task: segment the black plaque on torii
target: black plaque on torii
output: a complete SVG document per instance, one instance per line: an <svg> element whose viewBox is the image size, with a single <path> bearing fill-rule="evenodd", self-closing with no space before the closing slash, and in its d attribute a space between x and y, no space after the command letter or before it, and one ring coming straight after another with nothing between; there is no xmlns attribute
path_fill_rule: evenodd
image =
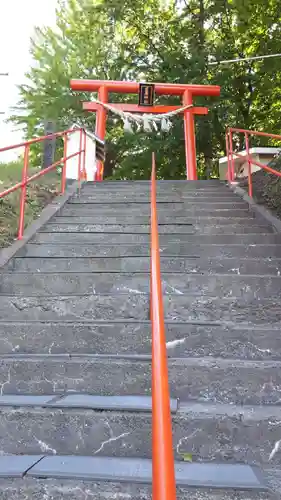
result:
<svg viewBox="0 0 281 500"><path fill-rule="evenodd" d="M145 106L149 107L154 105L154 102L155 88L154 84L140 83L139 86L139 106Z"/></svg>

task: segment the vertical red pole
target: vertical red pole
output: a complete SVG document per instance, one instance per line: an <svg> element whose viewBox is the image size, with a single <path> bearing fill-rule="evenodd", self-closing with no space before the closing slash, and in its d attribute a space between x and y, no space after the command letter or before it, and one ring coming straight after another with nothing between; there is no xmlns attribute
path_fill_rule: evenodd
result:
<svg viewBox="0 0 281 500"><path fill-rule="evenodd" d="M227 181L230 182L231 180L231 167L230 163L229 148L229 134L228 130L227 130L225 138L226 140L226 146L227 164Z"/></svg>
<svg viewBox="0 0 281 500"><path fill-rule="evenodd" d="M80 134L79 147L78 164L78 176L79 190L81 186L81 160L82 150L83 132L81 128L80 130Z"/></svg>
<svg viewBox="0 0 281 500"><path fill-rule="evenodd" d="M252 181L251 161L251 160L249 144L249 136L247 132L245 132L245 139L246 151L248 166L248 193L251 198L253 194Z"/></svg>
<svg viewBox="0 0 281 500"><path fill-rule="evenodd" d="M107 113L104 107L100 107L102 108L97 111L96 120L96 134L101 140L105 140L106 128L106 121ZM98 98L100 102L107 103L108 101L108 91L105 86L101 86L98 91ZM98 159L97 164L96 181L102 181L103 177L103 162Z"/></svg>
<svg viewBox="0 0 281 500"><path fill-rule="evenodd" d="M231 174L230 178L230 182L233 182L235 179L235 169L233 151L233 142L232 131L230 128L229 133L229 146L230 158L231 168L230 170Z"/></svg>
<svg viewBox="0 0 281 500"><path fill-rule="evenodd" d="M83 179L86 180L87 180L86 163L86 149L87 135L85 130L83 130L83 136L84 140L83 149Z"/></svg>
<svg viewBox="0 0 281 500"><path fill-rule="evenodd" d="M29 159L29 145L25 145L24 158L24 163L22 171L22 183L21 192L20 205L19 220L18 235L18 239L22 239L24 230L24 218L25 208L26 194L27 178Z"/></svg>
<svg viewBox="0 0 281 500"><path fill-rule="evenodd" d="M196 148L195 137L194 115L189 109L184 112L184 124L185 146L186 162L187 180L197 180ZM192 93L189 91L185 91L183 97L183 104L184 106L192 104Z"/></svg>
<svg viewBox="0 0 281 500"><path fill-rule="evenodd" d="M67 159L66 161L67 155L67 135L66 133L63 137L64 143L63 162L62 172L61 185L61 191L62 195L65 191L66 181L66 173Z"/></svg>

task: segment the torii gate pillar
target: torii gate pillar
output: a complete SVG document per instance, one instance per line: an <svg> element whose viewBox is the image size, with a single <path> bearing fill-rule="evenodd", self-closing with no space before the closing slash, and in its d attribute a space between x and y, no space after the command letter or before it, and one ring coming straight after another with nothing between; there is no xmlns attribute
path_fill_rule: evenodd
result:
<svg viewBox="0 0 281 500"><path fill-rule="evenodd" d="M110 92L115 93L125 93L138 94L139 90L139 83L126 81L81 80L71 80L70 85L72 90L81 91L98 92L98 100L103 103L108 103L108 96ZM208 108L193 107L183 111L184 119L185 151L186 159L186 176L188 180L197 180L196 152L195 133L194 115L199 114L208 114ZM159 95L172 95L182 97L182 102L183 106L193 104L193 98L196 96L220 96L220 86L204 85L172 84L155 83L155 93ZM115 104L110 104L111 106L124 111L135 113L164 113L175 110L180 108L180 106L163 106L159 105L146 107L133 104L125 104L121 103ZM107 112L103 106L95 102L87 102L83 104L83 109L89 111L94 111L97 113L96 124L96 135L104 141L106 132L106 120ZM96 180L100 181L103 177L103 165L99 160L97 172Z"/></svg>
<svg viewBox="0 0 281 500"><path fill-rule="evenodd" d="M96 127L95 132L96 136L104 141L106 133L106 125L107 111L102 106L97 113L96 120ZM101 86L98 90L98 100L107 104L108 100L108 91L106 86ZM97 160L97 169L96 180L100 182L103 178L103 163L101 160Z"/></svg>
<svg viewBox="0 0 281 500"><path fill-rule="evenodd" d="M184 113L184 126L185 146L186 168L187 175L187 179L193 180L197 180L197 171L196 152L195 129L194 119L194 115L186 110ZM189 91L185 91L183 95L183 106L188 105L193 103L192 95Z"/></svg>

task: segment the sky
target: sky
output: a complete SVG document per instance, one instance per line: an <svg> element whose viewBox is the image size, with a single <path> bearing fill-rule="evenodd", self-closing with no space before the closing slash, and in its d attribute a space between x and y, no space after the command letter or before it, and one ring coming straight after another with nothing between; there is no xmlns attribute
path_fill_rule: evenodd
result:
<svg viewBox="0 0 281 500"><path fill-rule="evenodd" d="M30 42L35 26L54 26L55 22L55 11L57 0L0 0L0 73L9 73L9 76L0 76L0 112L5 111L4 115L0 114L0 148L9 145L17 143L22 140L22 135L20 131L16 131L16 127L11 124L7 124L3 121L8 118L12 107L17 104L18 99L17 84L24 83L24 74L29 68L32 62L32 58L29 52ZM14 152L0 153L0 162L12 160L18 155Z"/></svg>

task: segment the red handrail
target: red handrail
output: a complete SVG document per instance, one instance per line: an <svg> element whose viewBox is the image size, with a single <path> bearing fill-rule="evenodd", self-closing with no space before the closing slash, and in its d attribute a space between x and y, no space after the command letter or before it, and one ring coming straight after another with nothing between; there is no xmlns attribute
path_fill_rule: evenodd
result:
<svg viewBox="0 0 281 500"><path fill-rule="evenodd" d="M83 155L83 177L85 173L86 147L86 133L84 129L80 128L81 129L72 129L47 135L7 147L0 148L0 153L22 147L24 147L24 159L22 173L22 181L0 193L0 200L13 192L21 189L19 217L18 232L18 239L22 239L24 231L24 221L26 198L26 189L29 184L38 178L45 175L56 168L58 166L62 164L63 165L61 175L61 193L64 193L66 182L66 161L79 155L78 166L78 180L80 185L81 179L81 175L82 153ZM61 136L64 140L64 150L63 157L48 167L33 175L28 178L29 153L31 145L45 141L47 139L57 138ZM79 149L77 152L67 156L67 139L69 135L80 130L80 138Z"/></svg>
<svg viewBox="0 0 281 500"><path fill-rule="evenodd" d="M168 374L163 303L160 264L160 259L158 229L156 198L155 154L153 152L152 163L151 186L151 283L150 281L151 293L150 303L151 309L152 339L152 466L153 500L176 500L176 487L174 465L173 445Z"/></svg>
<svg viewBox="0 0 281 500"><path fill-rule="evenodd" d="M236 128L228 128L226 134L226 149L228 168L228 172L227 176L229 182L233 182L235 180L235 176L234 157L240 158L244 160L248 163L248 193L251 198L253 196L252 177L252 165L255 165L266 171L279 177L281 177L281 172L274 169L253 159L250 152L249 136L261 136L281 140L281 135L273 134L251 130L242 129ZM246 156L239 153L233 151L233 133L240 133L244 134L246 150Z"/></svg>

